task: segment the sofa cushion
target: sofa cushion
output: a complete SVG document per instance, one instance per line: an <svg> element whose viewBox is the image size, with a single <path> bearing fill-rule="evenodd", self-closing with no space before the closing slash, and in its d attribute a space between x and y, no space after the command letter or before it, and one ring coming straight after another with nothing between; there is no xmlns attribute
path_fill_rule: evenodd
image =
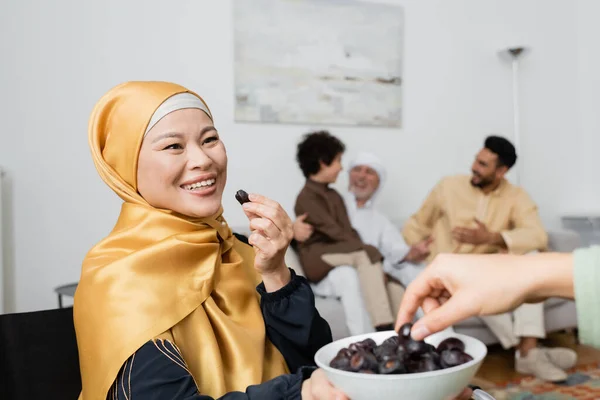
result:
<svg viewBox="0 0 600 400"><path fill-rule="evenodd" d="M582 242L581 235L575 231L569 230L563 229L565 230L548 230L548 246L549 250L557 252L571 252L578 248L582 246Z"/></svg>
<svg viewBox="0 0 600 400"><path fill-rule="evenodd" d="M547 310L551 308L553 308L561 306L565 303L571 300L569 300L562 298L549 298L551 299L547 299L544 303L544 309Z"/></svg>

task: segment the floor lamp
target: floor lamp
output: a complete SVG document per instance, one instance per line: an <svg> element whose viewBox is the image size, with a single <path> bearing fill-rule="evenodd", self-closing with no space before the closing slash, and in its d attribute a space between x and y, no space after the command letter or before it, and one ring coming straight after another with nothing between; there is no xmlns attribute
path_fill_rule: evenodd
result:
<svg viewBox="0 0 600 400"><path fill-rule="evenodd" d="M519 88L518 81L519 59L522 54L529 50L525 47L509 47L511 48L504 49L499 52L501 58L511 61L512 67L512 83L513 105L513 119L514 143L518 155L520 153L521 147L520 124L519 101ZM520 173L519 162L515 169L515 182L518 186L520 183Z"/></svg>

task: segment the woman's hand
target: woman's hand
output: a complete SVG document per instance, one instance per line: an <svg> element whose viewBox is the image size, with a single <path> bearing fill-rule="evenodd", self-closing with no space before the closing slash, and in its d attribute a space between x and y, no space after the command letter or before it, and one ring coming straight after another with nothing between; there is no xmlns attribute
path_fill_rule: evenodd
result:
<svg viewBox="0 0 600 400"><path fill-rule="evenodd" d="M256 250L256 256L254 265L257 271L262 275L266 290L270 292L277 290L289 282L290 274L284 262L285 253L293 237L292 221L279 203L260 195L249 194L250 202L243 204L243 209L250 222L251 234L248 241Z"/></svg>
<svg viewBox="0 0 600 400"><path fill-rule="evenodd" d="M412 333L413 339L420 340L431 334L442 330L472 316L493 315L513 310L524 302L538 302L548 297L573 297L573 275L572 258L571 254L542 253L530 255L471 255L443 254L438 256L408 287L402 301L398 315L396 329L406 322L412 320L418 308L422 307L426 315L413 325Z"/></svg>
<svg viewBox="0 0 600 400"><path fill-rule="evenodd" d="M332 386L327 379L326 375L322 369L317 369L312 374L310 378L303 382L301 393L302 400L350 400L342 392Z"/></svg>
<svg viewBox="0 0 600 400"><path fill-rule="evenodd" d="M451 400L467 400L471 399L473 392L474 391L469 388L465 388L462 393L453 399Z"/></svg>
<svg viewBox="0 0 600 400"><path fill-rule="evenodd" d="M302 400L349 400L349 398L342 392L331 385L322 369L318 369L313 372L310 378L303 383L301 393ZM460 395L452 400L468 400L471 398L472 390L467 387Z"/></svg>

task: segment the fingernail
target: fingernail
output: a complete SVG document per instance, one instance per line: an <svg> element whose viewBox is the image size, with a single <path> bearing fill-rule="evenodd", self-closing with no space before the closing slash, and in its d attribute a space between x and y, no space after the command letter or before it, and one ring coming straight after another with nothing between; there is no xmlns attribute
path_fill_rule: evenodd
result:
<svg viewBox="0 0 600 400"><path fill-rule="evenodd" d="M411 335L413 339L417 340L421 340L430 335L431 334L427 327L423 325L416 325L418 326L414 326L411 332Z"/></svg>
<svg viewBox="0 0 600 400"><path fill-rule="evenodd" d="M243 205L242 203L242 207L245 209L248 209L250 207L250 203L245 203Z"/></svg>

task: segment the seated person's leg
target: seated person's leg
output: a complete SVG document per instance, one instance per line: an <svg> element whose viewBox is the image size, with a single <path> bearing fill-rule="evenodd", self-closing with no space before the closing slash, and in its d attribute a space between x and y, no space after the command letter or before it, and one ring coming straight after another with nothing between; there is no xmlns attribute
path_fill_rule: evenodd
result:
<svg viewBox="0 0 600 400"><path fill-rule="evenodd" d="M392 310L398 310L400 306L405 290L403 286L398 281L388 278L386 283L386 287Z"/></svg>
<svg viewBox="0 0 600 400"><path fill-rule="evenodd" d="M373 324L377 330L388 330L393 329L393 324L395 321L395 314L391 308L385 285L385 277L381 263L372 264L366 251L359 251L357 252L347 253L325 254L321 256L322 260L332 266L347 265L351 265L355 267L358 274L361 289L368 313Z"/></svg>
<svg viewBox="0 0 600 400"><path fill-rule="evenodd" d="M398 280L393 276L388 273L386 275L387 285L387 290L393 312L397 312L398 310L405 292L405 286ZM415 315L415 321L424 316L423 310L419 307ZM452 330L452 328L448 328L448 330Z"/></svg>
<svg viewBox="0 0 600 400"><path fill-rule="evenodd" d="M512 313L481 317L486 324L499 340L505 349L516 348L515 359L515 369L521 374L534 375L539 378L548 381L556 382L565 380L568 376L551 362L543 350L537 348L537 339L545 337L543 317L543 304L527 304L524 310L522 305Z"/></svg>
<svg viewBox="0 0 600 400"><path fill-rule="evenodd" d="M486 325L492 332L500 342L504 349L510 349L515 347L519 344L519 340L515 334L513 326L512 315L508 313L496 315L480 317Z"/></svg>
<svg viewBox="0 0 600 400"><path fill-rule="evenodd" d="M333 268L323 280L316 284L312 284L313 292L317 295L328 297L334 296L339 297L346 316L346 324L351 335L356 335L374 332L373 326L366 309L356 269L353 266L344 265Z"/></svg>
<svg viewBox="0 0 600 400"><path fill-rule="evenodd" d="M385 276L383 269L382 263L371 263L369 257L365 251L356 252L355 265L367 308L368 311L376 330L392 330L396 315L392 310L386 289Z"/></svg>
<svg viewBox="0 0 600 400"><path fill-rule="evenodd" d="M344 253L324 254L320 257L323 261L331 266L348 266L346 265L354 266L355 253L352 252L348 253Z"/></svg>
<svg viewBox="0 0 600 400"><path fill-rule="evenodd" d="M514 312L515 335L521 338L519 349L521 352L536 348L538 344L538 339L545 338L546 336L544 320L544 308L543 303L538 303L534 304L524 304L517 308ZM557 347L555 348L541 348L548 357L549 360L556 366L564 370L571 368L577 363L577 353L570 349Z"/></svg>
<svg viewBox="0 0 600 400"><path fill-rule="evenodd" d="M399 281L405 288L425 269L426 265L424 264L414 264L409 262L405 262L400 265L396 267L387 267L384 271L388 274Z"/></svg>

